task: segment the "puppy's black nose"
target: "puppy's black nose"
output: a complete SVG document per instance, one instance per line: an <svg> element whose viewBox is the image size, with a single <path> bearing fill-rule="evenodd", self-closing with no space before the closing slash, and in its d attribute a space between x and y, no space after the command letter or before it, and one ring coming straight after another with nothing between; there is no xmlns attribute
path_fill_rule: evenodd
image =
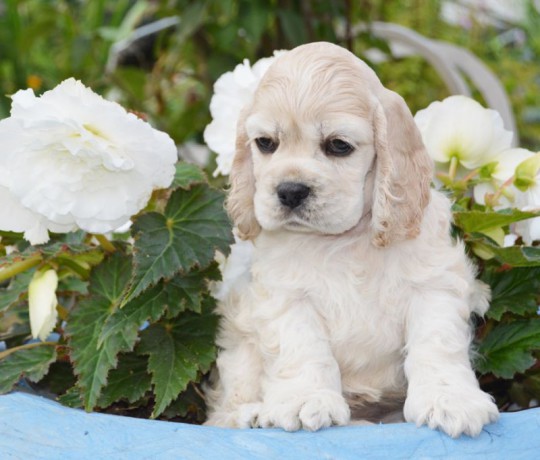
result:
<svg viewBox="0 0 540 460"><path fill-rule="evenodd" d="M309 187L301 183L291 182L285 182L280 184L279 184L276 190L278 197L280 201L283 205L293 209L297 207L307 198L311 191Z"/></svg>

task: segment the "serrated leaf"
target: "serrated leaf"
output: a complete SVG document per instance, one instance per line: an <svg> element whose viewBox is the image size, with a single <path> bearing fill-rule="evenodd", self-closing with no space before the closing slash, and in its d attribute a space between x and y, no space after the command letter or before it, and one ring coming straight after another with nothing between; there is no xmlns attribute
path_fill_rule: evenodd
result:
<svg viewBox="0 0 540 460"><path fill-rule="evenodd" d="M11 279L10 284L5 288L0 289L0 312L6 311L11 307L19 302L22 295L28 291L28 286L35 271L33 268L22 273Z"/></svg>
<svg viewBox="0 0 540 460"><path fill-rule="evenodd" d="M0 358L0 394L9 392L22 376L33 382L38 382L47 372L51 363L56 360L56 347L49 344L45 344L37 346L14 351L1 360Z"/></svg>
<svg viewBox="0 0 540 460"><path fill-rule="evenodd" d="M540 267L540 247L524 246L499 247L494 241L487 237L478 233L474 233L470 235L465 235L465 241L478 247L490 253L502 264L506 264L512 267Z"/></svg>
<svg viewBox="0 0 540 460"><path fill-rule="evenodd" d="M537 300L540 290L540 268L516 268L504 270L491 268L484 271L481 278L485 282L491 286L492 299L490 304L490 308L487 313L487 317L500 320L503 314L507 312L511 312L520 315L537 312Z"/></svg>
<svg viewBox="0 0 540 460"><path fill-rule="evenodd" d="M206 178L204 172L196 165L189 163L181 161L176 164L176 169L175 176L172 183L171 188L179 188L188 189L192 186L197 184L206 183Z"/></svg>
<svg viewBox="0 0 540 460"><path fill-rule="evenodd" d="M122 335L123 351L132 351L141 325L146 321L156 322L168 309L168 316L173 317L186 310L201 312L201 301L208 291L208 279L215 279L221 275L215 263L202 272L195 270L184 276L178 275L169 281L160 281L157 285L150 288L129 302L122 308L116 308L107 319L104 325L98 343L99 347L104 341L115 335Z"/></svg>
<svg viewBox="0 0 540 460"><path fill-rule="evenodd" d="M198 185L187 191L178 189L171 195L164 214L150 213L142 215L133 225L133 234L136 238L134 249L134 273L130 288L123 301L123 305L162 279L169 279L178 273L185 273L195 266L204 268L212 262L216 249L228 254L232 238L230 223L223 207L223 194L204 185Z"/></svg>
<svg viewBox="0 0 540 460"><path fill-rule="evenodd" d="M208 314L199 315L195 314L186 314L174 322L152 325L141 334L141 341L139 347L139 352L149 355L148 369L152 375L152 380L155 396L155 405L152 415L153 419L161 414L178 394L185 390L189 382L197 380L201 372L207 372L215 358L215 352L214 337L217 319L214 315Z"/></svg>
<svg viewBox="0 0 540 460"><path fill-rule="evenodd" d="M50 245L39 247L39 252L43 254L44 258L49 259L60 257L76 257L81 260L90 263L94 265L100 262L103 258L103 253L101 249L97 247L81 243L70 243L58 242Z"/></svg>
<svg viewBox="0 0 540 460"><path fill-rule="evenodd" d="M482 211L478 210L464 211L453 211L454 222L466 232L480 232L494 228L506 226L519 221L540 216L540 212L528 212L513 208L496 211Z"/></svg>
<svg viewBox="0 0 540 460"><path fill-rule="evenodd" d="M168 294L161 283L147 290L127 304L122 308L116 308L106 320L103 326L98 342L98 347L101 347L104 342L118 336L122 336L123 351L132 350L138 335L139 328L146 320L157 321L163 314L167 306Z"/></svg>
<svg viewBox="0 0 540 460"><path fill-rule="evenodd" d="M120 355L118 365L116 369L111 370L106 387L103 390L98 402L98 406L104 408L120 400L126 400L132 403L140 399L145 393L151 389L151 376L147 373L148 358L134 353L129 353L124 355Z"/></svg>
<svg viewBox="0 0 540 460"><path fill-rule="evenodd" d="M170 281L168 290L169 298L167 303L168 317L171 318L186 310L194 311L201 314L202 301L208 291L208 280L221 280L221 273L217 263L212 263L208 268L203 271L194 270L184 276L177 276Z"/></svg>
<svg viewBox="0 0 540 460"><path fill-rule="evenodd" d="M57 401L61 403L62 405L73 408L83 408L83 403L81 397L81 391L76 385L65 392L65 393L57 397Z"/></svg>
<svg viewBox="0 0 540 460"><path fill-rule="evenodd" d="M523 372L532 366L536 361L532 352L540 349L540 319L533 319L515 321L511 323L497 325L484 339L479 347L478 352L484 359L478 360L476 367L480 372L485 373L491 372L496 376L508 379L512 378L515 373Z"/></svg>
<svg viewBox="0 0 540 460"><path fill-rule="evenodd" d="M192 384L173 401L171 403L161 415L162 418L173 419L171 418L182 417L184 418L189 416L191 420L201 423L204 421L205 402L200 392L195 389L196 384Z"/></svg>
<svg viewBox="0 0 540 460"><path fill-rule="evenodd" d="M70 353L86 410L91 410L96 404L102 388L106 383L109 370L117 365L117 353L126 347L124 336L119 334L110 337L98 348L98 342L103 325L109 316L114 306L118 304L121 295L129 279L131 270L131 258L116 252L96 268L91 275L89 287L90 297L82 301L74 308L69 317L66 332L69 338Z"/></svg>

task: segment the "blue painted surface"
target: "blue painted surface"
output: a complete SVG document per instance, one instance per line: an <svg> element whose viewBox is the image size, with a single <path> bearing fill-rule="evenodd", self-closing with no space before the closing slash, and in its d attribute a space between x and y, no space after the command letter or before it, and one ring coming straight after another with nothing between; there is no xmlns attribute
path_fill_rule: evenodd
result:
<svg viewBox="0 0 540 460"><path fill-rule="evenodd" d="M478 438L463 437L454 440L443 434L424 427L418 429L410 423L366 426L333 427L314 433L304 431L289 433L276 429L235 430L138 419L68 409L42 397L21 393L0 396L0 459L94 459L244 459L248 460L265 459L295 460L304 459L439 459L502 459L507 460L540 459L540 408L510 414L502 414L498 423L487 426Z"/></svg>

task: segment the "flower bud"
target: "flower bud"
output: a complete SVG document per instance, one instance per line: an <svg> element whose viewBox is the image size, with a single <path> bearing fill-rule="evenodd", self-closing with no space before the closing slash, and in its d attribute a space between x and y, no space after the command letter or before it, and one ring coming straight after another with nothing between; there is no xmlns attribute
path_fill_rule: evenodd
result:
<svg viewBox="0 0 540 460"><path fill-rule="evenodd" d="M55 292L58 284L58 276L54 270L50 269L46 271L37 271L30 282L28 293L29 303L29 310L31 331L33 338L38 338L44 341L54 328L57 318L57 300Z"/></svg>
<svg viewBox="0 0 540 460"><path fill-rule="evenodd" d="M523 192L537 184L537 174L540 168L540 151L534 155L521 162L516 168L515 171L514 186Z"/></svg>

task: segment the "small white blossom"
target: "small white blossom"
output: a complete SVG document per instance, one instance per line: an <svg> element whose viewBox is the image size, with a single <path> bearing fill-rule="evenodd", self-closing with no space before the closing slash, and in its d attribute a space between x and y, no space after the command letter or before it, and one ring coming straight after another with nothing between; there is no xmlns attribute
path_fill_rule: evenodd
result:
<svg viewBox="0 0 540 460"><path fill-rule="evenodd" d="M220 270L222 274L222 280L213 284L211 288L211 292L214 297L219 300L224 300L233 289L238 289L240 286L249 282L251 275L251 269L254 247L252 241L243 241L235 237L235 242L231 247L231 253L227 258L221 253L216 253L216 261L218 262Z"/></svg>
<svg viewBox="0 0 540 460"><path fill-rule="evenodd" d="M242 63L237 65L234 70L221 75L214 85L214 94L210 103L210 110L212 117L212 121L206 128L204 132L204 139L211 150L218 154L216 159L217 165L214 175L228 175L231 169L235 153L236 127L240 113L243 107L250 103L260 81L274 60L285 51L274 51L273 57L260 59L252 67L246 58Z"/></svg>
<svg viewBox="0 0 540 460"><path fill-rule="evenodd" d="M468 169L475 169L492 162L499 153L510 148L513 135L511 131L504 129L503 121L498 112L483 107L477 102L470 98L463 96L451 96L441 101L434 102L426 108L416 113L415 120L420 131L425 145L430 156L438 163L448 163L454 158L458 160L460 165Z"/></svg>
<svg viewBox="0 0 540 460"><path fill-rule="evenodd" d="M524 192L517 192L516 203L517 207L524 211L540 211L540 176L537 176L538 183ZM515 232L522 236L523 241L530 246L535 241L540 241L540 217L533 218L518 222L515 225Z"/></svg>
<svg viewBox="0 0 540 460"><path fill-rule="evenodd" d="M57 318L57 298L55 293L58 283L58 278L56 272L52 269L42 272L36 272L29 285L28 295L31 332L33 338L38 338L43 341L45 341L55 326Z"/></svg>
<svg viewBox="0 0 540 460"><path fill-rule="evenodd" d="M504 150L494 160L496 163L491 174L491 181L477 184L474 188L474 197L476 202L483 205L485 204L485 198L486 194L492 194L496 193L497 189L514 176L517 166L525 160L535 154L525 149L519 148ZM506 187L506 193L501 195L499 204L494 207L496 209L501 209L514 206L513 199L518 192L512 185ZM507 197L508 195L512 197L512 200Z"/></svg>
<svg viewBox="0 0 540 460"><path fill-rule="evenodd" d="M48 241L48 230L55 232L67 232L79 229L94 233L104 233L112 231L128 222L130 218L145 206L154 189L170 186L174 176L177 153L174 143L167 134L156 130L133 114L127 112L118 104L104 99L75 79L69 79L37 98L31 89L21 90L12 96L11 117L0 121L0 229L26 233L24 237L34 245Z"/></svg>

